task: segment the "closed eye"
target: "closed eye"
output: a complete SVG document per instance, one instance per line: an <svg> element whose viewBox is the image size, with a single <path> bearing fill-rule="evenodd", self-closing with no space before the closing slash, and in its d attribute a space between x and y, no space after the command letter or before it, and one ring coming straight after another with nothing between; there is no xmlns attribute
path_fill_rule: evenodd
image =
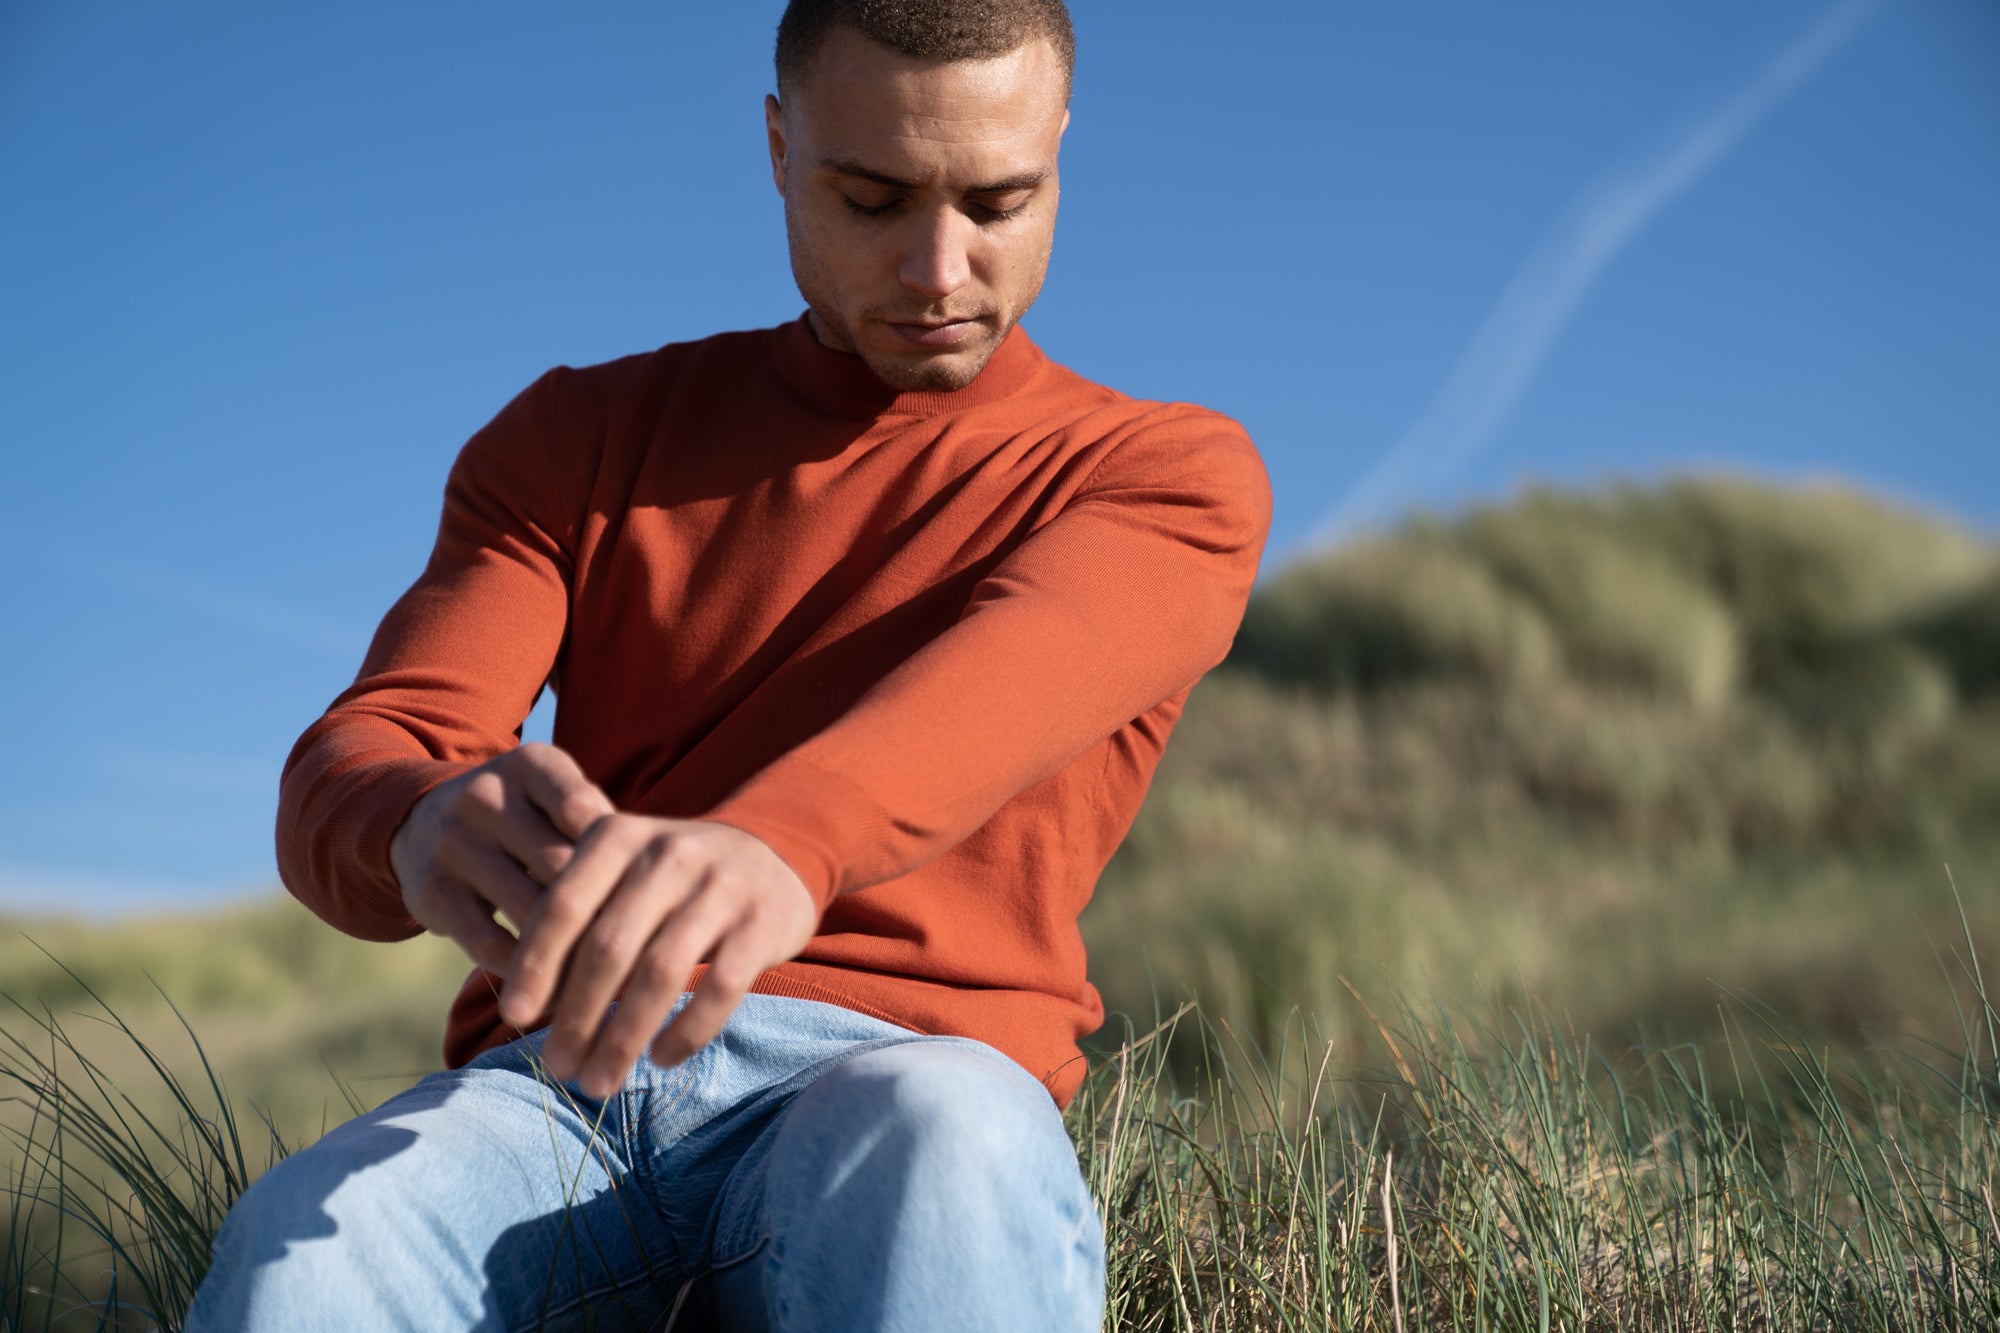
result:
<svg viewBox="0 0 2000 1333"><path fill-rule="evenodd" d="M1003 222L1018 216L1028 208L1029 200L1024 200L1008 208L999 208L975 201L968 201L967 210L981 225ZM882 217L896 209L903 201L899 199L893 199L878 205L864 204L843 193L839 196L845 207L855 214L866 217Z"/></svg>
<svg viewBox="0 0 2000 1333"><path fill-rule="evenodd" d="M877 217L887 214L902 201L894 199L880 205L865 205L842 193L840 197L845 206L856 214L869 217Z"/></svg>
<svg viewBox="0 0 2000 1333"><path fill-rule="evenodd" d="M998 208L991 205L974 202L970 206L976 220L986 223L994 223L1006 221L1019 215L1027 209L1029 201L1024 199L1010 207Z"/></svg>

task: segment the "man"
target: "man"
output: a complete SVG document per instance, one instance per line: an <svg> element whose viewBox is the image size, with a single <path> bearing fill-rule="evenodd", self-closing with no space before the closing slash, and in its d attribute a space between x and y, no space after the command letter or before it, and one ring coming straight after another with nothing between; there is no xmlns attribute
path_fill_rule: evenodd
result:
<svg viewBox="0 0 2000 1333"><path fill-rule="evenodd" d="M284 770L279 863L290 890L333 924L369 939L446 934L479 965L452 1009L442 1072L278 1166L230 1214L190 1328L648 1327L978 1329L1095 1329L1103 1300L1103 1232L1060 1117L1085 1073L1076 1040L1102 1023L1075 920L1133 816L1189 688L1227 652L1269 523L1269 489L1254 450L1235 423L1193 406L1133 401L1054 365L1016 324L1038 293L1051 251L1074 44L1062 0L793 0L781 21L767 135L806 316L778 329L725 335L540 378L467 443L453 469L432 560L380 626L357 681L301 738ZM560 695L553 746L515 744L544 682Z"/></svg>

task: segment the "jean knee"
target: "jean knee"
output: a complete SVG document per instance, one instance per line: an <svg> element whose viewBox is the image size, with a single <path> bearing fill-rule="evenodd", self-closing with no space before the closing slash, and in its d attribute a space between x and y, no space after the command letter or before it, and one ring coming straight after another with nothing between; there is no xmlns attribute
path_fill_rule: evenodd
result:
<svg viewBox="0 0 2000 1333"><path fill-rule="evenodd" d="M899 1079L899 1102L923 1119L964 1132L1018 1142L1020 1138L1068 1142L1061 1118L1047 1090L1005 1055L967 1037L913 1044L920 1050Z"/></svg>
<svg viewBox="0 0 2000 1333"><path fill-rule="evenodd" d="M1103 1230L1060 1114L1044 1087L997 1052L964 1039L925 1039L858 1054L808 1088L787 1113L763 1188L775 1223L763 1275L774 1326L827 1324L828 1311L846 1311L855 1327L1095 1329L1102 1308Z"/></svg>
<svg viewBox="0 0 2000 1333"><path fill-rule="evenodd" d="M384 1220L382 1229L340 1225L330 1204L336 1192L352 1192L358 1177L410 1147L417 1136L405 1128L377 1125L364 1133L336 1131L333 1137L276 1163L235 1201L218 1232L211 1250L214 1270L243 1272L287 1258L296 1264L301 1253L311 1256L314 1266L361 1262L345 1253L358 1245L376 1249L397 1244L386 1234L401 1211L393 1200L358 1211ZM395 1173L374 1172L367 1179L385 1187L394 1183Z"/></svg>
<svg viewBox="0 0 2000 1333"><path fill-rule="evenodd" d="M846 1073L844 1092L858 1123L870 1124L898 1148L896 1153L919 1174L932 1174L955 1187L977 1187L1001 1194L1023 1191L1089 1203L1072 1144L1048 1092L1001 1054L968 1038L906 1043L857 1057Z"/></svg>

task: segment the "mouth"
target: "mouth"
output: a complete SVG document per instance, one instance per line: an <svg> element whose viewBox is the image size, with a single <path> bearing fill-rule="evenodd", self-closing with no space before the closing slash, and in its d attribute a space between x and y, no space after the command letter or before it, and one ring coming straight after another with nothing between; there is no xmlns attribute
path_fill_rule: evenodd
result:
<svg viewBox="0 0 2000 1333"><path fill-rule="evenodd" d="M982 320L977 317L943 320L924 319L903 321L897 320L882 321L898 340L917 347L936 348L956 346L971 336Z"/></svg>

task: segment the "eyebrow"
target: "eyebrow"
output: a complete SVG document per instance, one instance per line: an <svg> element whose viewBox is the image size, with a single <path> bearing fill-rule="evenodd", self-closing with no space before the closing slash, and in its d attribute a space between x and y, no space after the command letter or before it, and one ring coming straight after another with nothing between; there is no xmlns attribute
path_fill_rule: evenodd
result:
<svg viewBox="0 0 2000 1333"><path fill-rule="evenodd" d="M824 169L870 181L889 188L913 191L920 188L917 183L897 178L870 168L855 160L843 158L819 158L816 165ZM1024 172L996 181L973 186L964 191L965 195L994 194L1029 188L1039 184L1048 177L1048 170L1043 169Z"/></svg>

